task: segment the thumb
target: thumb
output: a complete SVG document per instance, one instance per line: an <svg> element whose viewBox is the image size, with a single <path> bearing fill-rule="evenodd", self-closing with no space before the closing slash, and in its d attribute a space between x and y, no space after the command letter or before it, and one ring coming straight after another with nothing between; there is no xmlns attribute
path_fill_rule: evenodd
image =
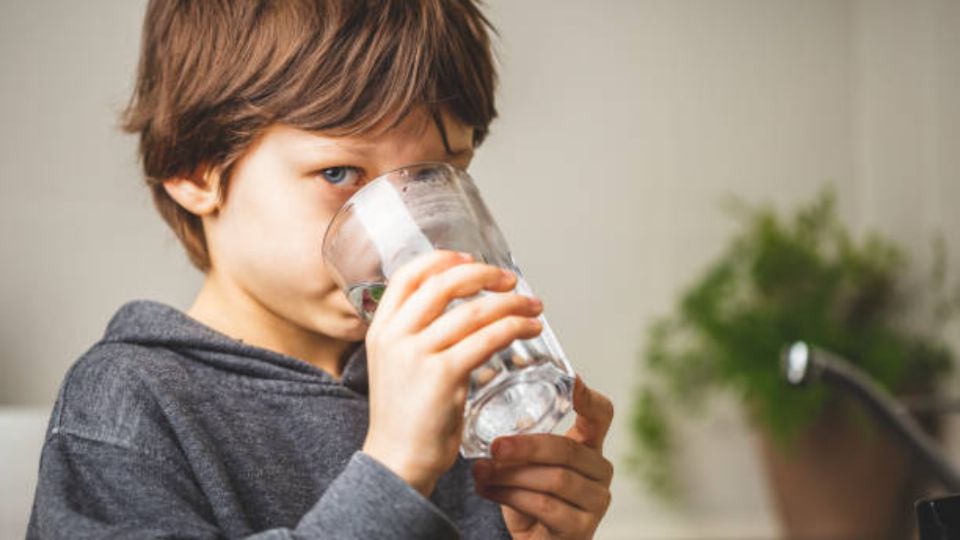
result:
<svg viewBox="0 0 960 540"><path fill-rule="evenodd" d="M584 382L579 373L576 377L573 393L573 406L577 416L574 424L565 435L591 448L601 450L603 442L611 424L614 412L613 404L606 396L588 387Z"/></svg>

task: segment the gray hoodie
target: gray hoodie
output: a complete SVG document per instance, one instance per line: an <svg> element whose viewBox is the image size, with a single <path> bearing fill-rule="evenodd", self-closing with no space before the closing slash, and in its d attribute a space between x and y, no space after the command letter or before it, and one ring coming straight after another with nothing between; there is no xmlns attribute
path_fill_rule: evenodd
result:
<svg viewBox="0 0 960 540"><path fill-rule="evenodd" d="M53 409L40 462L39 478L27 538L219 538L223 537L372 539L377 538L504 538L509 538L497 505L475 494L469 463L461 458L440 480L428 500L376 460L360 451L368 425L366 353L362 341L349 348L341 381L301 360L243 343L211 329L170 306L146 299L125 303L112 318L103 337L72 366L66 376Z"/></svg>

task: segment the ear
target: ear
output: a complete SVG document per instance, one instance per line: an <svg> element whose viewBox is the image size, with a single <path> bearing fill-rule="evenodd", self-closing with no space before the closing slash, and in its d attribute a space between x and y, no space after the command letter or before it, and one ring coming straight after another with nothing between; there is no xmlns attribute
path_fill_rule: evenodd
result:
<svg viewBox="0 0 960 540"><path fill-rule="evenodd" d="M165 180L163 185L167 193L182 207L193 214L200 216L215 214L220 207L220 189L219 174L215 170L207 169L200 180L191 179L186 177L176 177Z"/></svg>

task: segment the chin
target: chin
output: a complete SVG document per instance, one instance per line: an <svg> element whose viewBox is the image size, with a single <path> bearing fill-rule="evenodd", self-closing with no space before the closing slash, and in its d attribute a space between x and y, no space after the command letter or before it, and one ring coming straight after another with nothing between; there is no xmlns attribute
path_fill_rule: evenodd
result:
<svg viewBox="0 0 960 540"><path fill-rule="evenodd" d="M364 341L367 330L366 325L361 328L357 329L352 329L348 332L345 332L342 336L338 336L341 340L352 342L360 341Z"/></svg>
<svg viewBox="0 0 960 540"><path fill-rule="evenodd" d="M364 339L368 329L368 325L354 313L350 312L343 317L341 326L338 338L348 341L359 341Z"/></svg>

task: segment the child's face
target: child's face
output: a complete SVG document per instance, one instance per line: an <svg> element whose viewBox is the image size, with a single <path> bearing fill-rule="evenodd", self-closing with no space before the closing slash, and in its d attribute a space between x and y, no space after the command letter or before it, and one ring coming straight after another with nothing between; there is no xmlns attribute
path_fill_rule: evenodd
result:
<svg viewBox="0 0 960 540"><path fill-rule="evenodd" d="M404 165L421 161L445 161L465 170L472 159L473 129L444 114L444 121L451 150L461 154L447 155L439 131L424 109L413 111L397 128L380 135L332 138L285 126L272 126L235 166L226 203L219 211L203 218L215 278L228 283L233 294L244 294L258 306L303 330L349 341L363 340L366 327L328 274L322 260L321 247L322 236L334 214L352 193L378 175Z"/></svg>

